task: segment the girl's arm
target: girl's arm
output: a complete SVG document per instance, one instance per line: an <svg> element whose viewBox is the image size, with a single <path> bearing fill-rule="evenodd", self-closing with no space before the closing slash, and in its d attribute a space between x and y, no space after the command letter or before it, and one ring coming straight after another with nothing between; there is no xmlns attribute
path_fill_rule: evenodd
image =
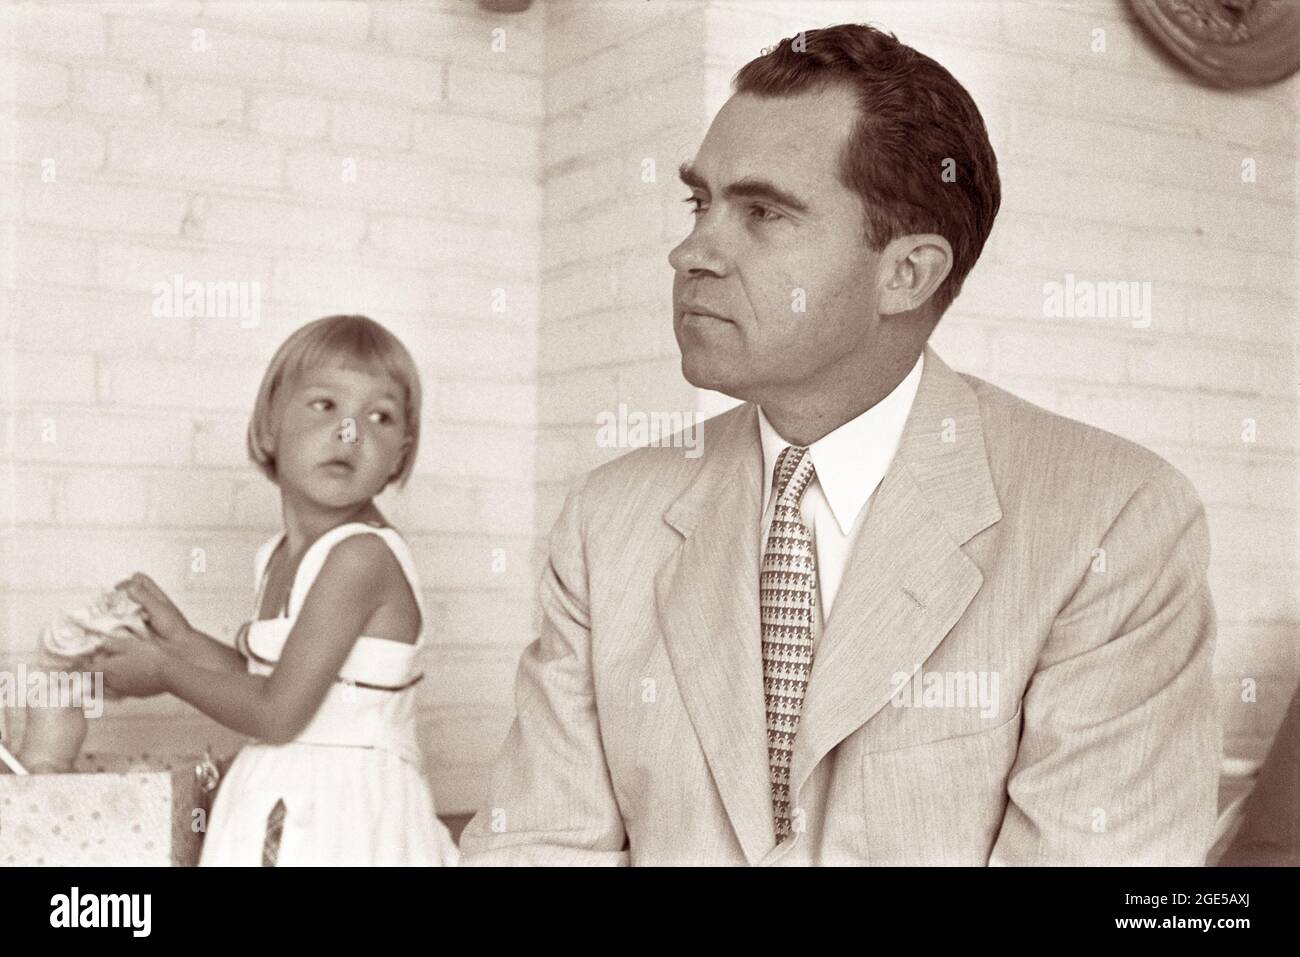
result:
<svg viewBox="0 0 1300 957"><path fill-rule="evenodd" d="M164 688L231 729L274 744L292 741L312 719L373 612L392 597L395 584L406 585L391 549L378 537L367 534L346 538L332 549L308 594L272 674L265 677L242 673L220 673L174 655L164 656L160 675Z"/></svg>
<svg viewBox="0 0 1300 957"><path fill-rule="evenodd" d="M200 666L218 671L246 671L246 663L239 653L216 639L192 627L182 612L156 582L145 574L137 572L129 578L117 583L116 587L141 606L147 618L149 629L164 643L165 647Z"/></svg>
<svg viewBox="0 0 1300 957"><path fill-rule="evenodd" d="M178 653L195 665L202 668L222 672L246 672L246 660L239 652L210 635L191 628L185 642L176 647Z"/></svg>

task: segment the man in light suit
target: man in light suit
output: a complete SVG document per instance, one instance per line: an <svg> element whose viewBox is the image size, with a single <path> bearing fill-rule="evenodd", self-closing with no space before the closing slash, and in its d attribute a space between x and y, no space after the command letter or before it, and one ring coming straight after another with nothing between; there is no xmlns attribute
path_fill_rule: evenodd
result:
<svg viewBox="0 0 1300 957"><path fill-rule="evenodd" d="M463 863L612 864L1203 864L1215 821L1219 735L1211 671L1214 613L1207 586L1208 538L1202 506L1185 477L1156 455L1117 437L1037 408L979 379L955 373L925 343L981 251L1000 202L996 163L975 104L941 66L869 27L845 26L805 33L745 66L684 177L696 211L693 232L673 251L675 324L686 379L745 401L704 424L700 456L669 446L637 450L586 475L569 495L553 532L541 589L544 625L519 665L515 718L483 807L462 835Z"/></svg>

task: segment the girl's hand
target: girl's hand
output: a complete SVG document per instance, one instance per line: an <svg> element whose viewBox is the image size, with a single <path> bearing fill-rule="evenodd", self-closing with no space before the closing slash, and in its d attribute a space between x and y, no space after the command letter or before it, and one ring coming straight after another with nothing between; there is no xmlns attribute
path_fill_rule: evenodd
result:
<svg viewBox="0 0 1300 957"><path fill-rule="evenodd" d="M183 646L193 637L193 630L184 615L162 590L149 576L137 572L133 576L118 583L115 587L121 590L142 607L144 617L151 631L164 641Z"/></svg>
<svg viewBox="0 0 1300 957"><path fill-rule="evenodd" d="M166 691L163 672L166 652L156 644L133 637L110 636L105 638L100 650L91 659L92 668L103 673L106 688L115 693L131 697L149 697Z"/></svg>

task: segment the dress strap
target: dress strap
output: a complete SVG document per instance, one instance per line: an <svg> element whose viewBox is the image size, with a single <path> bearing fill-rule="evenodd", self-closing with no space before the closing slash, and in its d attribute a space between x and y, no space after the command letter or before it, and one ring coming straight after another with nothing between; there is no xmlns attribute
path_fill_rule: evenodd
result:
<svg viewBox="0 0 1300 957"><path fill-rule="evenodd" d="M422 633L427 623L425 608L414 560L407 543L394 528L364 522L349 522L332 529L322 535L310 546L300 562L289 596L287 618L296 619L316 578L324 564L330 551L338 542L358 534L376 534L385 541L396 558L405 576L421 616Z"/></svg>

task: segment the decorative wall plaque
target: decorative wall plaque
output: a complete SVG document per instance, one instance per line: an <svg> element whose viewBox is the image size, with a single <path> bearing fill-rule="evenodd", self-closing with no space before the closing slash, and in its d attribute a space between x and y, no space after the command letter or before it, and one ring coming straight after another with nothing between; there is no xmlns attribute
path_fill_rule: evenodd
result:
<svg viewBox="0 0 1300 957"><path fill-rule="evenodd" d="M1229 88L1268 84L1285 78L1300 68L1300 3L1295 0L1129 0L1139 18L1162 45L1197 75L1210 82Z"/></svg>

